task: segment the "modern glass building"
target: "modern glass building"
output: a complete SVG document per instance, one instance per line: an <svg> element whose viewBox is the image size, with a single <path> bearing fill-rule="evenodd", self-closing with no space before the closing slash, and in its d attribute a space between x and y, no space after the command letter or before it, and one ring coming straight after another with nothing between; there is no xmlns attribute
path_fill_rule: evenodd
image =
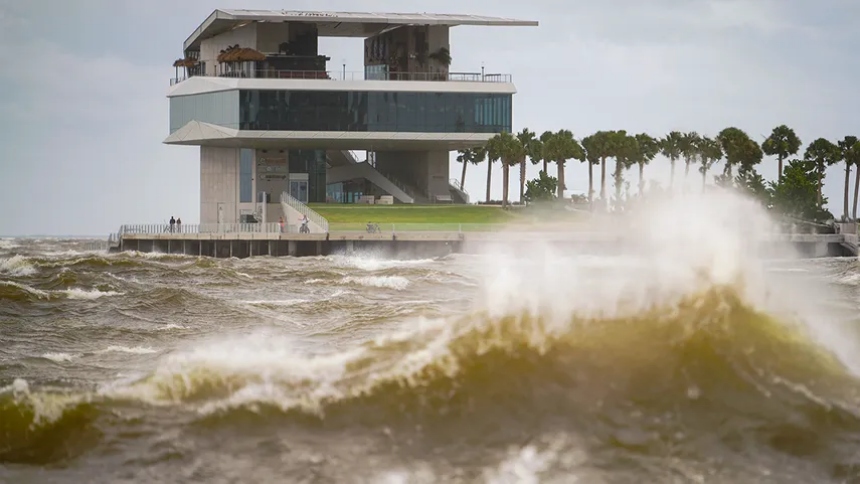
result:
<svg viewBox="0 0 860 484"><path fill-rule="evenodd" d="M512 107L515 90L509 75L450 71L449 28L457 25L536 26L535 22L467 15L385 14L235 10L215 10L184 43L184 58L175 61L176 78L171 81L169 135L164 143L201 146L201 223L271 222L285 216L278 203L283 192L302 202L354 203L389 194L398 203L468 202L468 195L449 183L448 165L451 151L481 145L497 133L512 131ZM327 57L318 52L318 38L323 36L364 37L365 67L361 73L326 72Z"/></svg>

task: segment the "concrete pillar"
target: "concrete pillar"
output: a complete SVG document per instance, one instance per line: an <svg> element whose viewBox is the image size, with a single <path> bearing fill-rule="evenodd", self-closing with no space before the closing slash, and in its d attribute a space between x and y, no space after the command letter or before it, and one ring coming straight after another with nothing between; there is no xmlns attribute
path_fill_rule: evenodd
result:
<svg viewBox="0 0 860 484"><path fill-rule="evenodd" d="M351 253L350 254L354 252L354 241L351 240L346 242L346 249L347 253Z"/></svg>
<svg viewBox="0 0 860 484"><path fill-rule="evenodd" d="M290 240L292 241L288 241L288 256L294 257L296 256L298 251L297 243L298 242Z"/></svg>
<svg viewBox="0 0 860 484"><path fill-rule="evenodd" d="M317 241L316 244L316 248L315 255L317 256L321 256L322 254L322 241Z"/></svg>

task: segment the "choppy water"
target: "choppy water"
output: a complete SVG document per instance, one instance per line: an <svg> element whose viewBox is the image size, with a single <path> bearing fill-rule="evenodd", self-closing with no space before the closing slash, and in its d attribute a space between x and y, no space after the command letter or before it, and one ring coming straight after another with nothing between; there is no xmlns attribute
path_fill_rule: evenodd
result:
<svg viewBox="0 0 860 484"><path fill-rule="evenodd" d="M538 251L531 257L511 258L500 252L426 260L381 260L371 254L322 258L221 260L133 253L114 255L79 250L89 242L72 240L0 240L0 481L13 483L86 482L620 482L860 482L860 320L860 265L853 259L751 261L724 239L695 251L670 250L602 256Z"/></svg>

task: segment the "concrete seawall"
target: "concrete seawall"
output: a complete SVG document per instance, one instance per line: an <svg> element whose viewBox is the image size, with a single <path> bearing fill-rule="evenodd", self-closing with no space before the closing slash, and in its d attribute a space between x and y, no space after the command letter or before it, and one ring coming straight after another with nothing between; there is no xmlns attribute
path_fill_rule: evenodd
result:
<svg viewBox="0 0 860 484"><path fill-rule="evenodd" d="M532 250L540 246L568 250L607 252L638 242L627 235L602 232L415 232L395 233L334 232L325 234L237 233L192 233L122 234L112 250L166 253L223 258L235 257L240 258L259 256L322 256L341 253L370 252L394 256L438 256L454 253L480 252L488 247L499 247L515 251ZM811 258L847 256L857 256L857 234L773 234L760 240L760 249L765 256L786 257L792 253Z"/></svg>

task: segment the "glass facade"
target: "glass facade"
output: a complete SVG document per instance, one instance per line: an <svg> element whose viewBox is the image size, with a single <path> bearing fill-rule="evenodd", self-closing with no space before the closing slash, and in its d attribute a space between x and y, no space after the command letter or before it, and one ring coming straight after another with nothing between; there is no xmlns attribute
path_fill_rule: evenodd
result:
<svg viewBox="0 0 860 484"><path fill-rule="evenodd" d="M228 91L182 96L169 98L170 108L169 121L171 134L191 121L199 121L235 129L239 129L239 90Z"/></svg>
<svg viewBox="0 0 860 484"><path fill-rule="evenodd" d="M248 203L253 202L253 169L255 153L253 149L240 149L239 170L239 203Z"/></svg>
<svg viewBox="0 0 860 484"><path fill-rule="evenodd" d="M355 91L315 91L233 90L229 91L174 97L170 98L170 133L174 132L193 120L234 129L251 130L297 131L405 132L450 133L493 133L512 130L512 94Z"/></svg>
<svg viewBox="0 0 860 484"><path fill-rule="evenodd" d="M326 154L325 150L289 150L289 173L304 173L308 174L308 179L306 187L307 193L306 195L301 194L302 187L298 185L296 187L300 195L307 196L306 200L310 202L326 202ZM295 194L290 194L302 201L305 201ZM294 190L291 185L291 192Z"/></svg>
<svg viewBox="0 0 860 484"><path fill-rule="evenodd" d="M239 130L303 131L398 132L456 133L493 133L511 130L512 114L512 94L406 92L240 90L239 95Z"/></svg>

